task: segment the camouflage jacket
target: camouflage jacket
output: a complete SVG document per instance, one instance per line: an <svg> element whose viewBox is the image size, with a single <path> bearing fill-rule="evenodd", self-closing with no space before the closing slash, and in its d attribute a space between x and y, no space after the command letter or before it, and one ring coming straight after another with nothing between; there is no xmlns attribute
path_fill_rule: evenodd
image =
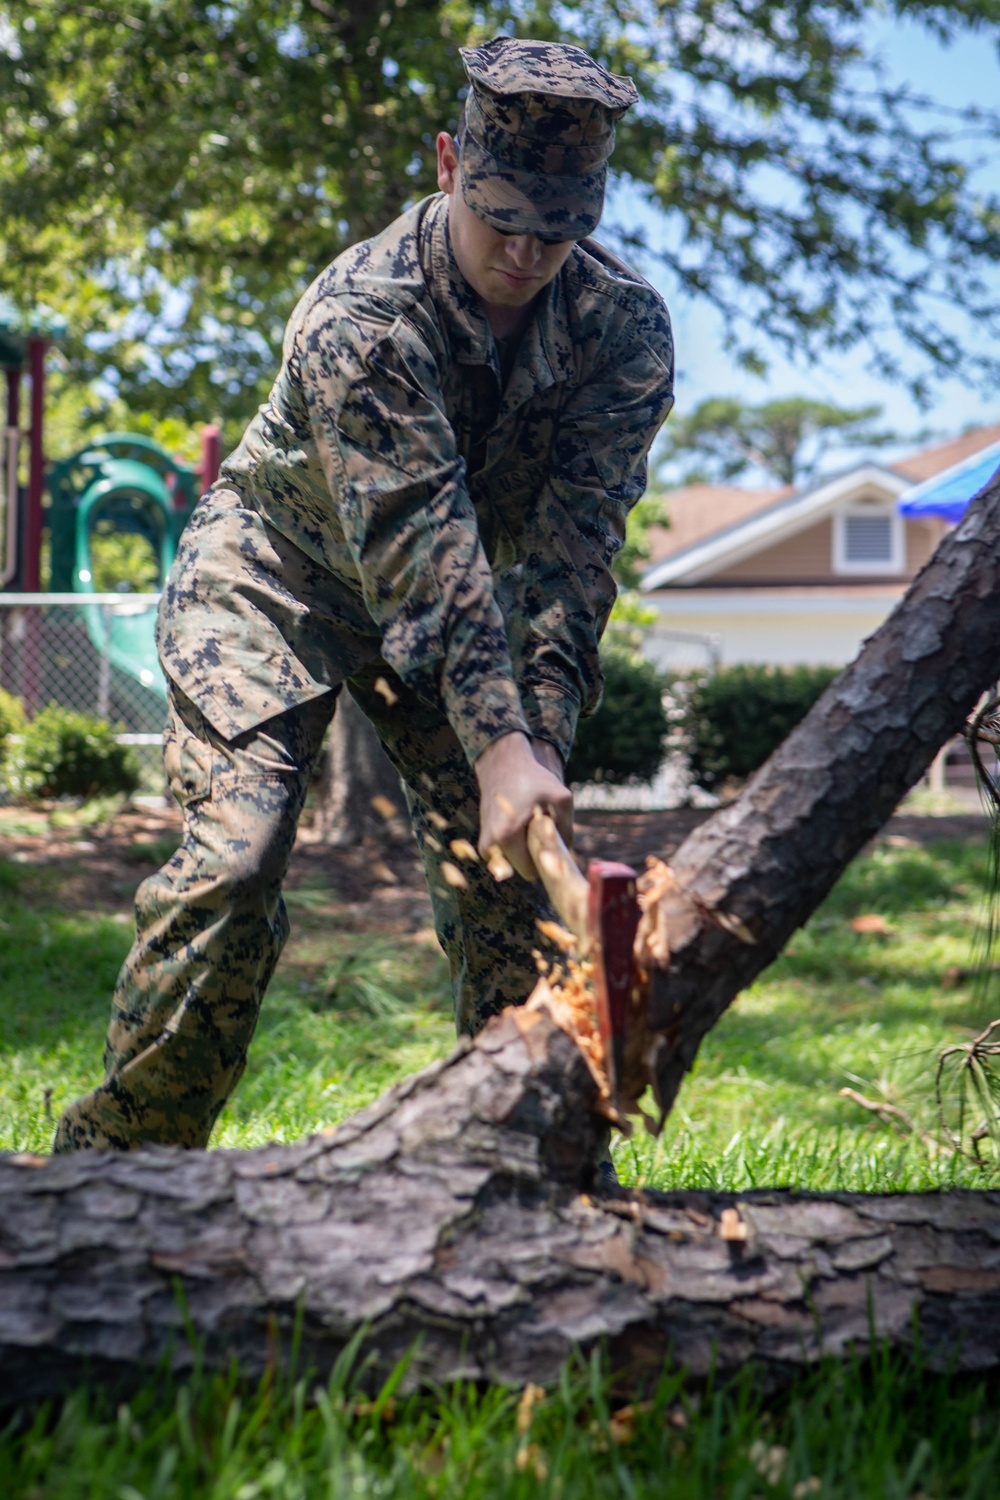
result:
<svg viewBox="0 0 1000 1500"><path fill-rule="evenodd" d="M221 733L230 737L326 690L380 654L412 687L442 703L470 761L498 736L515 729L547 738L567 755L579 711L595 707L602 687L596 648L616 593L609 567L623 540L626 513L645 488L647 447L672 403L673 350L668 314L656 291L592 240L580 241L542 297L504 379L498 349L477 299L458 270L450 246L445 198L437 195L413 207L378 236L345 252L317 278L298 304L285 333L282 367L270 395L189 523L161 603L159 641L163 667Z"/></svg>

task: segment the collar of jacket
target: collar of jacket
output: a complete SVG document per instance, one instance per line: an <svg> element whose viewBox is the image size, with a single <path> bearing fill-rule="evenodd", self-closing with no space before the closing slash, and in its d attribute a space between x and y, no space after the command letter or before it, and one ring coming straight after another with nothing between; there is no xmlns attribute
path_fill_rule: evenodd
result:
<svg viewBox="0 0 1000 1500"><path fill-rule="evenodd" d="M421 257L431 294L455 362L490 366L500 383L500 365L495 341L479 300L457 267L450 239L446 196L442 194L430 202L421 239ZM504 392L501 412L518 406L554 385L575 378L576 366L570 329L565 269L543 289L519 347L516 361Z"/></svg>

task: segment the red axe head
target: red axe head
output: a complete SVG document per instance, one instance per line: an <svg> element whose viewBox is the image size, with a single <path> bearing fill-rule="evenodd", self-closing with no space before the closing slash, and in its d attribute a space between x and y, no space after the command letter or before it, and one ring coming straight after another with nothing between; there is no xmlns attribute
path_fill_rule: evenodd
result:
<svg viewBox="0 0 1000 1500"><path fill-rule="evenodd" d="M629 866L612 861L592 860L588 867L588 926L591 938L598 1025L604 1047L609 1086L614 1107L620 1110L619 1090L623 1075L626 1040L634 975L634 942L640 915L636 885L637 873Z"/></svg>

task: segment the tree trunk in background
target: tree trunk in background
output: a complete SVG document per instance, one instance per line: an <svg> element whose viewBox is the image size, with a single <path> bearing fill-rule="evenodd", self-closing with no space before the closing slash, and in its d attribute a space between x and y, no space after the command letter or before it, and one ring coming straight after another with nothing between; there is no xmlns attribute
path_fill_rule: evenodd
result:
<svg viewBox="0 0 1000 1500"><path fill-rule="evenodd" d="M410 824L399 777L383 749L376 732L344 686L339 695L335 715L328 732L316 804L316 829L320 842L336 847L355 846L369 836L382 845L404 842L411 837ZM377 232L381 224L374 226L357 205L351 217L346 243L354 244ZM386 798L400 809L398 818L385 819L372 806L375 797Z"/></svg>
<svg viewBox="0 0 1000 1500"><path fill-rule="evenodd" d="M339 694L333 721L328 732L317 800L317 831L322 842L339 847L359 844L367 835L381 842L402 842L410 837L410 827L399 776L386 755L373 727L345 688ZM377 811L376 798L389 803L398 809L397 816L388 818Z"/></svg>
<svg viewBox="0 0 1000 1500"><path fill-rule="evenodd" d="M298 1336L300 1365L322 1380L354 1335L373 1362L365 1380L376 1384L411 1350L408 1384L462 1379L552 1382L570 1351L605 1345L622 1384L641 1385L671 1353L696 1376L732 1374L752 1358L774 1385L826 1354L867 1351L872 1334L907 1349L917 1336L928 1367L985 1370L1000 1366L1000 1192L812 1198L787 1192L594 1194L589 1181L600 1131L594 1082L579 1050L541 1003L500 1015L475 1039L340 1127L293 1146L203 1153L177 1150L0 1159L0 1393L10 1403L57 1394L82 1379L134 1383L165 1357L180 1372L193 1366L190 1329L207 1368L237 1367L250 1380L287 1358Z"/></svg>

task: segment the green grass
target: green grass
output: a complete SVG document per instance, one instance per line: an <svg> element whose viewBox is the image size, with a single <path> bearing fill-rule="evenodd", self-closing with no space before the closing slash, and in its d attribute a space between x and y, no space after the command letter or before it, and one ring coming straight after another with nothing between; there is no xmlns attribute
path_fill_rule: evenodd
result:
<svg viewBox="0 0 1000 1500"><path fill-rule="evenodd" d="M321 891L306 888L287 894L294 933L268 994L244 1080L220 1118L212 1144L249 1147L272 1139L291 1140L357 1111L396 1081L448 1051L454 1040L446 965L436 947L370 932L358 934L346 925L342 909ZM112 987L132 937L131 916L63 913L58 908L58 876L54 870L0 861L0 1149L47 1151L61 1106L99 1081L101 1055Z"/></svg>
<svg viewBox="0 0 1000 1500"><path fill-rule="evenodd" d="M671 1371L634 1423L609 1419L617 1403L600 1369L576 1368L536 1409L529 1432L519 1431L516 1393L458 1389L366 1407L345 1369L319 1390L312 1380L248 1390L233 1377L197 1378L175 1388L154 1380L126 1406L83 1390L57 1411L23 1414L0 1441L0 1494L30 1499L255 1500L259 1497L587 1496L752 1497L993 1498L1000 1494L1000 1391L995 1382L930 1375L913 1364L877 1359L862 1368L836 1364L798 1380L789 1394L768 1401L748 1380L695 1397ZM708 1040L660 1140L639 1133L613 1148L623 1180L662 1187L790 1184L819 1189L903 1190L956 1183L996 1186L1000 1172L940 1153L893 1131L838 1093L844 1085L903 1106L922 1128L934 1133L933 1070L939 1048L968 1038L1000 1012L1000 986L942 987L947 969L969 964L989 887L985 845L942 844L926 849L884 846L855 865L777 963L736 1003ZM217 1144L244 1145L295 1137L350 1114L397 1079L445 1052L453 1038L443 961L434 948L389 931L357 932L344 908L315 886L290 894L293 935L270 991L246 1076L219 1123ZM50 869L0 861L0 1146L46 1150L60 1105L96 1080L111 985L130 939L129 919L60 911L58 873ZM884 917L885 934L855 934L849 920L862 912Z"/></svg>
<svg viewBox="0 0 1000 1500"><path fill-rule="evenodd" d="M850 868L821 908L758 982L741 996L706 1041L662 1136L655 1142L641 1132L615 1148L621 1176L641 1185L739 1188L777 1184L864 1191L914 1190L958 1182L979 1186L996 1185L1000 1172L945 1154L932 1155L916 1137L897 1134L840 1094L842 1087L902 1107L924 1131L938 1133L932 1081L938 1053L946 1045L969 1039L1000 1012L999 983L941 986L948 969L970 965L988 890L986 845L939 844L924 850L883 846ZM853 932L851 917L880 914L889 928L884 935Z"/></svg>
<svg viewBox="0 0 1000 1500"><path fill-rule="evenodd" d="M632 1497L636 1500L807 1500L945 1500L995 1500L1000 1472L1000 1404L981 1381L929 1375L913 1365L877 1356L863 1368L846 1363L816 1369L779 1398L766 1403L748 1375L724 1389L691 1393L677 1372L667 1370L649 1399L624 1410L612 1397L600 1361L568 1368L559 1387L535 1404L514 1392L457 1386L434 1395L394 1398L390 1385L372 1400L360 1399L345 1368L321 1386L306 1378L247 1389L235 1376L197 1377L177 1387L153 1383L126 1404L80 1390L57 1412L25 1413L0 1439L0 1492L14 1500L338 1500L357 1495L385 1500L507 1500Z"/></svg>

